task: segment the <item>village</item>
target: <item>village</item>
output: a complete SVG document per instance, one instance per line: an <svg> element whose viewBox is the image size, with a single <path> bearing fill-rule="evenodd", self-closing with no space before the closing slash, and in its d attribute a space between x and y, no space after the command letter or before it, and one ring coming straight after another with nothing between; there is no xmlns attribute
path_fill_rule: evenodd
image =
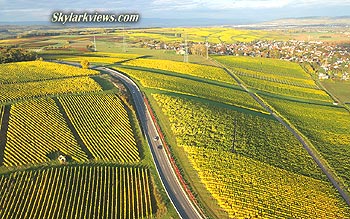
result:
<svg viewBox="0 0 350 219"><path fill-rule="evenodd" d="M262 40L247 43L239 42L231 44L221 43L213 44L215 43L193 42L189 41L187 44L189 54L195 54L205 56L207 52L210 54L227 55L275 58L293 62L297 62L301 63L306 62L310 63L313 67L318 75L319 79L329 79L350 80L350 46L346 47L345 45L338 45L327 43L320 41L300 41L296 40L282 41L266 41ZM181 55L185 54L186 43L167 43L151 40L153 41L144 41L142 46L152 49L158 49L175 50L177 54Z"/></svg>

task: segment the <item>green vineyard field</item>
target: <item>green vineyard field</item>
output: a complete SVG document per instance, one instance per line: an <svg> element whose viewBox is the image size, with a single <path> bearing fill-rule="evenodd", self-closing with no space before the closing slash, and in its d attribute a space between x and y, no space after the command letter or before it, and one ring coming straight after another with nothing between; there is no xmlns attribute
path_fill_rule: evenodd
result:
<svg viewBox="0 0 350 219"><path fill-rule="evenodd" d="M249 94L239 89L234 87L232 88L199 82L198 81L186 79L178 77L154 73L145 71L125 69L121 68L116 69L125 73L129 76L139 81L144 87L176 92L190 95L208 99L225 103L257 111L265 112L263 108L257 103L253 99Z"/></svg>
<svg viewBox="0 0 350 219"><path fill-rule="evenodd" d="M230 68L237 74L243 76L245 76L258 79L263 80L284 84L296 86L308 88L319 89L315 83L311 78L307 79L298 78L291 75L280 75L256 71L249 70L247 69L239 68L233 67L235 68Z"/></svg>
<svg viewBox="0 0 350 219"><path fill-rule="evenodd" d="M178 146L192 146L209 148L215 150L231 151L232 147L233 135L236 120L236 135L235 152L271 165L297 173L316 178L325 180L325 176L320 171L302 146L287 129L276 121L258 116L254 116L247 113L243 113L233 110L207 104L184 98L174 97L164 95L152 94L154 98L161 107L163 112L169 119L172 130L176 138ZM265 127L259 130L255 127Z"/></svg>
<svg viewBox="0 0 350 219"><path fill-rule="evenodd" d="M217 56L214 58L226 65L232 71L239 76L239 78L251 88L265 92L297 98L305 100L315 101L332 102L332 100L329 95L318 87L310 75L305 72L299 64L273 59L260 58L240 57Z"/></svg>
<svg viewBox="0 0 350 219"><path fill-rule="evenodd" d="M122 64L133 66L137 66L150 68L164 70L174 72L181 74L185 74L212 80L229 83L230 84L236 84L233 78L232 78L222 69L217 67L194 64L167 60L143 59L135 59Z"/></svg>
<svg viewBox="0 0 350 219"><path fill-rule="evenodd" d="M63 117L60 113L58 108L55 104L54 100L49 98L45 99L39 99L21 102L11 105L10 116L8 129L6 146L4 152L4 166L19 166L27 164L34 164L46 162L50 160L50 154L59 151L69 156L74 160L79 161L87 161L87 156L81 149L67 125Z"/></svg>
<svg viewBox="0 0 350 219"><path fill-rule="evenodd" d="M74 127L86 146L96 159L100 160L120 162L121 163L129 163L138 162L140 158L133 131L129 119L128 114L121 101L116 95L110 94L104 94L100 95L90 95L74 96L60 97L58 98Z"/></svg>
<svg viewBox="0 0 350 219"><path fill-rule="evenodd" d="M235 156L231 153L214 150L201 147L194 147L184 146L191 163L198 172L200 178L214 198L216 198L220 206L228 213L230 218L312 218L316 219L323 218L330 218L345 219L350 217L350 209L330 183L286 171L240 155Z"/></svg>
<svg viewBox="0 0 350 219"><path fill-rule="evenodd" d="M91 63L104 64L102 63L111 64L118 62L125 61L129 59L133 59L138 57L141 55L135 54L131 54L115 53L99 52L96 52L92 53L86 53L80 56L69 57L65 57L61 58L62 60L67 61L80 62L84 60L85 60Z"/></svg>
<svg viewBox="0 0 350 219"><path fill-rule="evenodd" d="M93 70L83 69L71 66L54 63L41 61L30 61L28 62L20 62L4 64L0 64L0 84L16 83L20 82L37 81L45 80L50 79L71 77L91 75L99 74L99 72Z"/></svg>
<svg viewBox="0 0 350 219"><path fill-rule="evenodd" d="M74 57L63 58L64 61L75 62L88 61L90 63L95 63L102 64L104 63L111 64L122 61L125 59L113 57L96 57L80 56L76 56Z"/></svg>
<svg viewBox="0 0 350 219"><path fill-rule="evenodd" d="M101 219L110 218L121 219L144 218L151 218L153 211L152 206L154 202L151 194L150 179L150 174L147 169L139 167L119 167L104 165L94 165L64 166L47 168L30 171L24 171L16 172L0 176L0 217L4 219L15 219L50 218L55 219L62 218L97 218Z"/></svg>
<svg viewBox="0 0 350 219"><path fill-rule="evenodd" d="M344 181L350 193L350 165L349 161L350 147L350 113L343 108L338 107L322 106L310 104L292 102L290 101L276 99L268 97L263 98L291 122L307 137L336 172Z"/></svg>
<svg viewBox="0 0 350 219"><path fill-rule="evenodd" d="M42 97L50 95L63 94L82 93L96 91L101 91L102 89L99 84L92 79L88 77L76 77L74 78L70 78L50 80L32 82L9 84L5 84L1 85L0 96L0 102L5 102L17 100L21 100L36 97Z"/></svg>
<svg viewBox="0 0 350 219"><path fill-rule="evenodd" d="M282 76L281 78L285 78L285 77L301 79L312 80L310 75L305 72L298 64L291 62L275 59L271 59L254 57L250 57L218 56L214 56L214 60L215 59L231 68L238 68L250 70L259 72L263 73L267 76L271 75Z"/></svg>
<svg viewBox="0 0 350 219"><path fill-rule="evenodd" d="M249 86L255 89L272 93L279 95L284 95L296 98L297 98L320 101L330 102L332 101L328 94L322 90L303 87L295 86L287 84L271 82L271 81L262 80L250 77L244 76L240 76L241 79Z"/></svg>
<svg viewBox="0 0 350 219"><path fill-rule="evenodd" d="M153 218L158 209L159 198L155 199L154 194L158 194L158 190L154 191L149 167L140 167L141 158L139 148L143 146L136 143L136 133L130 121L132 114L117 95L104 90L99 84L101 80L89 78L90 76L99 77L99 71L83 69L66 65L41 61L32 61L4 64L0 65L0 131L5 107L9 107L9 121L5 124L7 132L1 134L6 139L0 139L0 143L4 144L0 177L0 217L5 219L60 218L114 218L118 219ZM139 55L131 54L95 53L100 57L87 57L92 61L115 62L135 58ZM65 161L59 160L59 155L64 155Z"/></svg>
<svg viewBox="0 0 350 219"><path fill-rule="evenodd" d="M198 173L200 179L207 189L216 200L221 208L229 214L230 218L348 218L350 212L345 203L298 141L284 126L273 120L199 102L186 98L172 97L168 95L152 94L153 98L157 101L163 112L168 118L178 146L183 147L192 166ZM232 152L232 145L235 120L237 118L235 152Z"/></svg>

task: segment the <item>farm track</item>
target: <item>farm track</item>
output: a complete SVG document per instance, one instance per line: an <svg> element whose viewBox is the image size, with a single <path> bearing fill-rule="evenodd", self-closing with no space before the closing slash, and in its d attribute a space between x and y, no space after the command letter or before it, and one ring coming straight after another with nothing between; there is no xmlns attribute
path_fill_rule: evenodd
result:
<svg viewBox="0 0 350 219"><path fill-rule="evenodd" d="M5 148L7 139L7 133L9 122L11 105L5 105L4 110L2 121L0 118L0 122L1 120L2 124L0 124L0 165L3 165L4 153Z"/></svg>
<svg viewBox="0 0 350 219"><path fill-rule="evenodd" d="M59 109L59 110L67 124L69 129L71 130L73 135L77 141L80 147L86 154L89 160L90 159L94 159L94 157L85 144L79 135L77 131L72 123L69 118L62 105L58 99L57 97L56 97L52 99L56 102L55 103Z"/></svg>
<svg viewBox="0 0 350 219"><path fill-rule="evenodd" d="M249 93L252 98L256 101L263 107L278 121L290 131L299 141L305 149L317 164L325 175L327 176L329 180L350 207L350 199L349 195L346 190L346 188L341 182L337 175L331 171L329 165L324 163L325 162L318 158L320 157L319 153L312 148L308 144L302 135L298 131L295 127L293 127L280 116L277 114L254 93L248 89L246 87L239 78L233 72L228 69L222 64L215 60L213 61L223 68L231 77L235 79L240 86L247 92Z"/></svg>

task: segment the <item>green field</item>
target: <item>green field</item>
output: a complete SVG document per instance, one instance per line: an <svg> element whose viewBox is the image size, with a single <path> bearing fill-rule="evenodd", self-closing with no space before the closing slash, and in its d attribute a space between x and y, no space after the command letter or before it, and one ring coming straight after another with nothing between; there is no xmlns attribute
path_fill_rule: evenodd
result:
<svg viewBox="0 0 350 219"><path fill-rule="evenodd" d="M28 99L38 97L43 97L51 95L64 94L81 93L101 91L102 90L99 84L92 79L88 77L75 77L71 78L59 79L32 82L18 83L0 85L3 87L0 91L0 102L8 102L12 101Z"/></svg>
<svg viewBox="0 0 350 219"><path fill-rule="evenodd" d="M321 82L326 88L326 89L334 95L341 101L345 103L350 103L350 82L348 81L337 81L325 80Z"/></svg>
<svg viewBox="0 0 350 219"><path fill-rule="evenodd" d="M218 80L216 74L206 77L206 73L193 73L190 67L180 63L165 61L156 61L138 59L118 65L116 69L136 80L144 88L156 111L157 115L175 154L178 158L185 175L191 183L203 204L209 208L210 214L218 218L255 217L301 217L318 218L319 214L324 218L347 218L350 213L345 203L299 142L286 128L270 117L252 113L251 109L261 111L260 106L246 93L234 85L227 86L222 80ZM326 103L331 103L330 97L315 84L311 77L297 64L276 60L244 58L234 59L223 57L225 63L235 70L239 70L244 73L239 75L240 79L248 84L250 89L255 89L280 96L285 96L306 102L310 100ZM232 146L234 129L236 130L235 147ZM313 207L316 200L325 200L319 202L317 210ZM274 185L275 189L270 191L266 185ZM272 205L263 205L273 200L277 202ZM232 172L229 178L225 177L226 172ZM280 184L278 180L282 175L284 180ZM253 173L249 169L261 170ZM279 201L274 198L284 197ZM257 81L249 85L249 81ZM194 179L192 174L198 174Z"/></svg>
<svg viewBox="0 0 350 219"><path fill-rule="evenodd" d="M122 68L116 68L133 78L139 81L143 87L157 89L165 91L178 92L176 93L186 94L207 99L225 103L244 108L253 110L261 112L265 112L263 108L252 99L249 94L243 91L237 86L229 86L204 83L202 81L198 81L196 78L188 79L182 78L180 74L173 76L146 71L135 70Z"/></svg>
<svg viewBox="0 0 350 219"><path fill-rule="evenodd" d="M183 163L190 162L191 167L186 167L186 172L192 172L191 168L195 169L198 174L200 181L215 199L220 208L226 212L230 218L245 217L249 216L266 218L271 217L299 217L318 218L321 214L323 218L347 218L350 212L345 203L295 137L284 127L273 119L241 112L199 101L189 97L185 97L160 94L152 94L154 98L169 121L170 128L176 140L176 144L172 148L179 153L186 153L182 158ZM215 203L210 200L202 200L206 205L211 206L215 211ZM233 131L236 127L235 149L232 153ZM227 217L217 209L215 213L218 217ZM205 191L199 190L200 197L205 196ZM314 203L320 201L316 210ZM255 127L265 127L257 129Z"/></svg>
<svg viewBox="0 0 350 219"><path fill-rule="evenodd" d="M298 99L306 101L318 101L331 103L333 101L328 94L317 86L315 82L309 74L305 72L301 66L295 63L274 59L243 57L221 56L215 56L214 59L222 63L241 79L249 88L275 95L279 95L288 97L292 99Z"/></svg>
<svg viewBox="0 0 350 219"><path fill-rule="evenodd" d="M237 153L251 158L289 171L319 179L325 179L325 178L307 153L289 131L276 121L270 118L244 113L203 102L199 102L188 97L174 97L170 95L154 94L153 97L162 109L163 113L168 117L171 125L171 129L176 138L177 146L182 147L188 146L199 147L222 151L232 151L233 132L236 128L236 137L234 151ZM256 127L265 127L262 129L256 129ZM236 153L232 153L233 158Z"/></svg>
<svg viewBox="0 0 350 219"><path fill-rule="evenodd" d="M240 57L230 56L214 56L214 60L215 59L221 62L229 67L246 69L263 73L267 76L271 75L276 76L288 77L293 80L294 78L301 79L312 80L311 76L304 71L301 66L295 63L276 59L271 59L254 57L246 57L238 56Z"/></svg>
<svg viewBox="0 0 350 219"><path fill-rule="evenodd" d="M233 84L237 84L236 83L233 78L230 77L223 69L215 67L188 63L171 61L167 60L145 59L136 59L123 63L123 65L136 66L142 67L162 70L174 72L206 79Z"/></svg>
<svg viewBox="0 0 350 219"><path fill-rule="evenodd" d="M343 108L331 106L333 101L326 92L317 87L311 76L304 71L298 64L272 59L241 57L216 56L215 58L224 64L251 89L258 91L261 96L279 113L284 117L308 138L316 149L329 164L334 171L341 179L349 191L349 166L347 162L350 148L348 146L350 143L350 118L348 112Z"/></svg>
<svg viewBox="0 0 350 219"><path fill-rule="evenodd" d="M41 81L50 79L54 79L80 76L95 75L99 73L93 70L83 69L78 68L66 65L62 65L60 64L41 61L30 61L28 62L23 62L2 64L0 67L0 84L9 84L23 82L37 81Z"/></svg>
<svg viewBox="0 0 350 219"><path fill-rule="evenodd" d="M293 102L289 101L276 99L269 97L264 97L264 99L293 124L310 140L316 149L320 152L323 157L330 165L334 169L336 174L343 180L348 191L350 192L350 165L348 161L350 152L350 116L348 111L343 108L339 107L324 106L302 103Z"/></svg>
<svg viewBox="0 0 350 219"><path fill-rule="evenodd" d="M208 28L162 28L138 30L129 30L123 33L123 31L116 31L115 35L121 37L126 36L129 41L138 40L142 39L145 40L156 40L166 42L182 42L184 38L187 34L187 40L195 42L204 42L206 38L212 43L224 43L245 42L249 42L260 39L286 39L277 32L266 31L246 30L237 29L229 28L217 28L212 27Z"/></svg>
<svg viewBox="0 0 350 219"><path fill-rule="evenodd" d="M31 61L29 62L22 62L3 64L0 65L0 83L1 87L0 94L0 102L6 103L16 101L40 97L52 96L61 94L82 93L97 91L101 91L101 86L89 77L91 75L98 75L99 72L92 70L79 68L55 63L40 61Z"/></svg>
<svg viewBox="0 0 350 219"><path fill-rule="evenodd" d="M89 63L101 65L102 64L113 64L119 62L126 61L130 59L134 59L140 56L141 55L133 54L111 53L103 52L102 52L96 52L92 53L84 53L83 55L75 56L69 57L71 56L57 56L54 58L59 58L63 60L63 61L67 61L80 62L84 60L88 61Z"/></svg>
<svg viewBox="0 0 350 219"><path fill-rule="evenodd" d="M235 156L228 152L226 152L198 147L187 147L186 145L185 149L192 164L197 171L202 181L213 196L217 199L220 206L227 211L229 218L316 218L350 218L350 209L329 182L320 181L316 179L293 173L274 167L262 162L239 155Z"/></svg>

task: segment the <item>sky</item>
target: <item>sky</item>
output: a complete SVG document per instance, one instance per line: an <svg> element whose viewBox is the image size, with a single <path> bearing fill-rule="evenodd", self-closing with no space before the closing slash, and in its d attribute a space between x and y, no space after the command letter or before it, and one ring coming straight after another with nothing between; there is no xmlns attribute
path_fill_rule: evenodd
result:
<svg viewBox="0 0 350 219"><path fill-rule="evenodd" d="M190 21L193 19L213 19L229 21L235 24L260 22L283 18L318 16L350 16L350 0L332 0L328 1L322 0L133 0L94 0L90 1L52 0L0 0L0 22L43 21L50 21L52 12L57 11L62 11L67 12L74 11L83 12L87 11L92 12L96 11L101 12L121 13L126 12L139 13L142 18L177 19L186 19Z"/></svg>

